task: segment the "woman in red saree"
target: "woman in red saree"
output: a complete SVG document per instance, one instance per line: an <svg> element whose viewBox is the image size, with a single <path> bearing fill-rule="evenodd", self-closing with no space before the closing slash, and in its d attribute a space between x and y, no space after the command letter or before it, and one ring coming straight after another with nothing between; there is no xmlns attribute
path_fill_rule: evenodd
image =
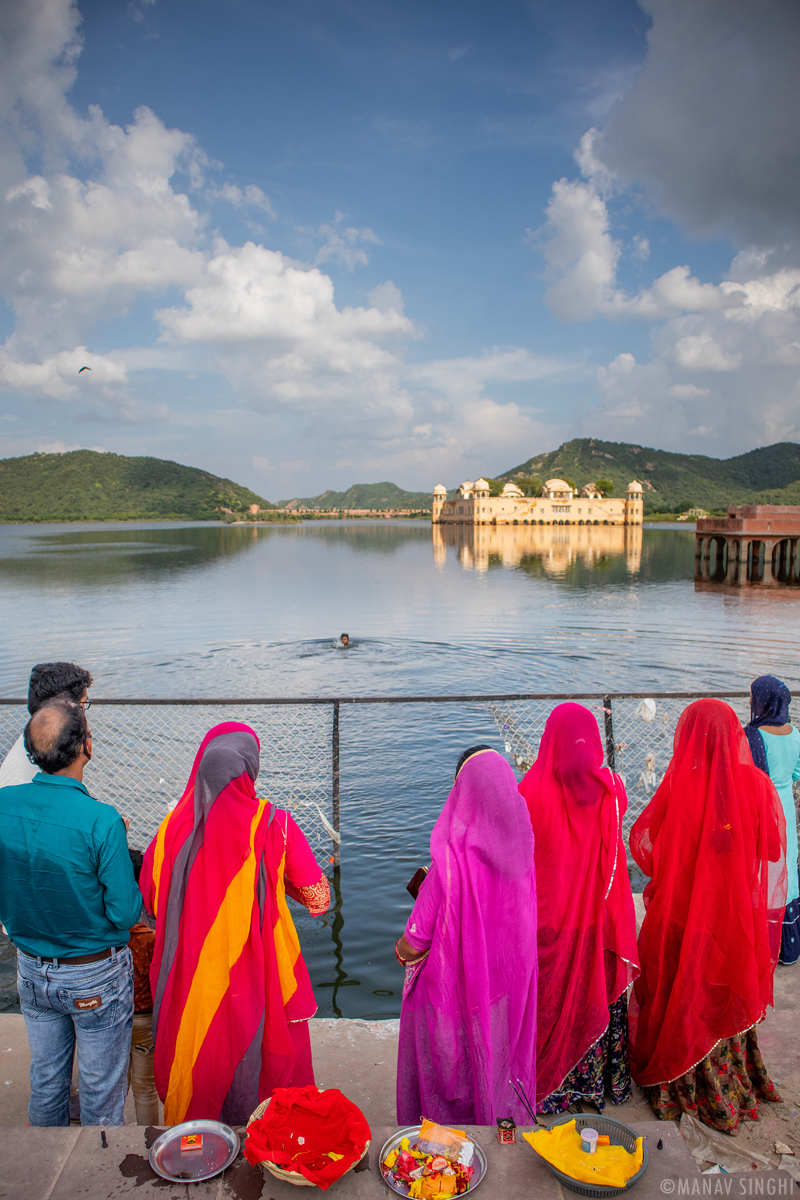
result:
<svg viewBox="0 0 800 1200"><path fill-rule="evenodd" d="M287 893L319 916L329 905L329 885L292 816L255 795L260 746L254 731L244 724L229 722L211 729L199 748L186 789L175 809L165 819L145 855L140 884L147 912L155 919L156 940L150 977L154 1001L155 1080L168 1126L200 1117L240 1125L277 1086L302 1086L314 1082L308 1025L317 1005L285 898Z"/></svg>
<svg viewBox="0 0 800 1200"><path fill-rule="evenodd" d="M626 989L638 972L635 914L622 837L622 821L628 802L622 780L602 765L603 753L597 719L588 709L574 702L557 705L547 720L538 756L520 785L534 830L536 875L539 900L538 935L539 980L538 985L537 1110L556 1113L585 1098L603 1109L606 1090L614 1103L623 1103L631 1097Z"/></svg>
<svg viewBox="0 0 800 1200"><path fill-rule="evenodd" d="M630 1009L632 1072L660 1118L679 1118L684 1111L725 1132L735 1134L743 1117L757 1120L759 1099L781 1100L761 1060L755 1030L773 999L773 975L779 951L786 890L786 830L782 804L770 779L754 765L742 728L731 707L719 700L699 700L683 711L675 732L673 756L660 787L630 833L632 857L650 879L644 893L646 912L639 939L642 973L634 986Z"/></svg>

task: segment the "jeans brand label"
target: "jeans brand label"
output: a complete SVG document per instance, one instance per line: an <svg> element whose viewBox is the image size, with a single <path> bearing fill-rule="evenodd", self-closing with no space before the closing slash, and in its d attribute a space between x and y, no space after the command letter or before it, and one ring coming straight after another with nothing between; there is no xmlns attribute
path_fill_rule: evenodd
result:
<svg viewBox="0 0 800 1200"><path fill-rule="evenodd" d="M101 996L98 995L93 997L82 999L75 999L74 1004L75 1008L81 1011L99 1008L102 1004Z"/></svg>

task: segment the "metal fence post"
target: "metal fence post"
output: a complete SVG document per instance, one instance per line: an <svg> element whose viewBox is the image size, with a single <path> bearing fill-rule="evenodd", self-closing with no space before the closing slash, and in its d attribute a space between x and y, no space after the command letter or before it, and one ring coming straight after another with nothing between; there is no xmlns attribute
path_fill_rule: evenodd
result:
<svg viewBox="0 0 800 1200"><path fill-rule="evenodd" d="M612 703L610 695L604 695L603 702L605 725L606 753L607 763L611 770L615 771L615 750L613 726Z"/></svg>
<svg viewBox="0 0 800 1200"><path fill-rule="evenodd" d="M337 698L333 703L332 744L332 823L335 833L340 834L340 743L339 736L340 702ZM340 841L334 840L333 849L334 871L336 875L340 870Z"/></svg>

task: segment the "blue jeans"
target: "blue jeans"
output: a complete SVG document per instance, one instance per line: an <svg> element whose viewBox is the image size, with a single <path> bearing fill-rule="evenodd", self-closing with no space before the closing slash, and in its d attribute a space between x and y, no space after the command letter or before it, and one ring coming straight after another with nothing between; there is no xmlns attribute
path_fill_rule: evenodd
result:
<svg viewBox="0 0 800 1200"><path fill-rule="evenodd" d="M69 1091L76 1039L80 1084L81 1121L83 1125L123 1125L133 1018L133 968L130 950L126 947L108 959L81 965L55 965L17 951L18 988L31 1054L31 1096L28 1110L30 1126L69 1126Z"/></svg>

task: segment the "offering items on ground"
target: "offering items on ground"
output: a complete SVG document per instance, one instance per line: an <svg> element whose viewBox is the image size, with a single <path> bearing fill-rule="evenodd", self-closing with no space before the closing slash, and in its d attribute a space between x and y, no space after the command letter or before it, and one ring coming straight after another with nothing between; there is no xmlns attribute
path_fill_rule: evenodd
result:
<svg viewBox="0 0 800 1200"><path fill-rule="evenodd" d="M337 1089L320 1090L314 1084L305 1087L276 1088L264 1115L248 1123L244 1154L253 1166L267 1160L284 1170L304 1176L309 1182L324 1190L349 1170L363 1155L371 1136L369 1126L362 1112Z"/></svg>
<svg viewBox="0 0 800 1200"><path fill-rule="evenodd" d="M528 1133L522 1133L526 1141L549 1163L564 1174L578 1181L603 1186L624 1187L628 1180L641 1168L643 1160L643 1138L637 1137L635 1151L631 1154L621 1145L600 1145L596 1134L597 1142L595 1151L591 1153L581 1149L582 1137L576 1126L577 1122L573 1121Z"/></svg>
<svg viewBox="0 0 800 1200"><path fill-rule="evenodd" d="M442 1200L465 1193L469 1189L475 1168L471 1165L475 1146L463 1131L449 1129L429 1121L423 1121L418 1137L414 1140L408 1137L403 1138L399 1147L388 1154L381 1164L383 1176L395 1186L400 1185L412 1200Z"/></svg>

